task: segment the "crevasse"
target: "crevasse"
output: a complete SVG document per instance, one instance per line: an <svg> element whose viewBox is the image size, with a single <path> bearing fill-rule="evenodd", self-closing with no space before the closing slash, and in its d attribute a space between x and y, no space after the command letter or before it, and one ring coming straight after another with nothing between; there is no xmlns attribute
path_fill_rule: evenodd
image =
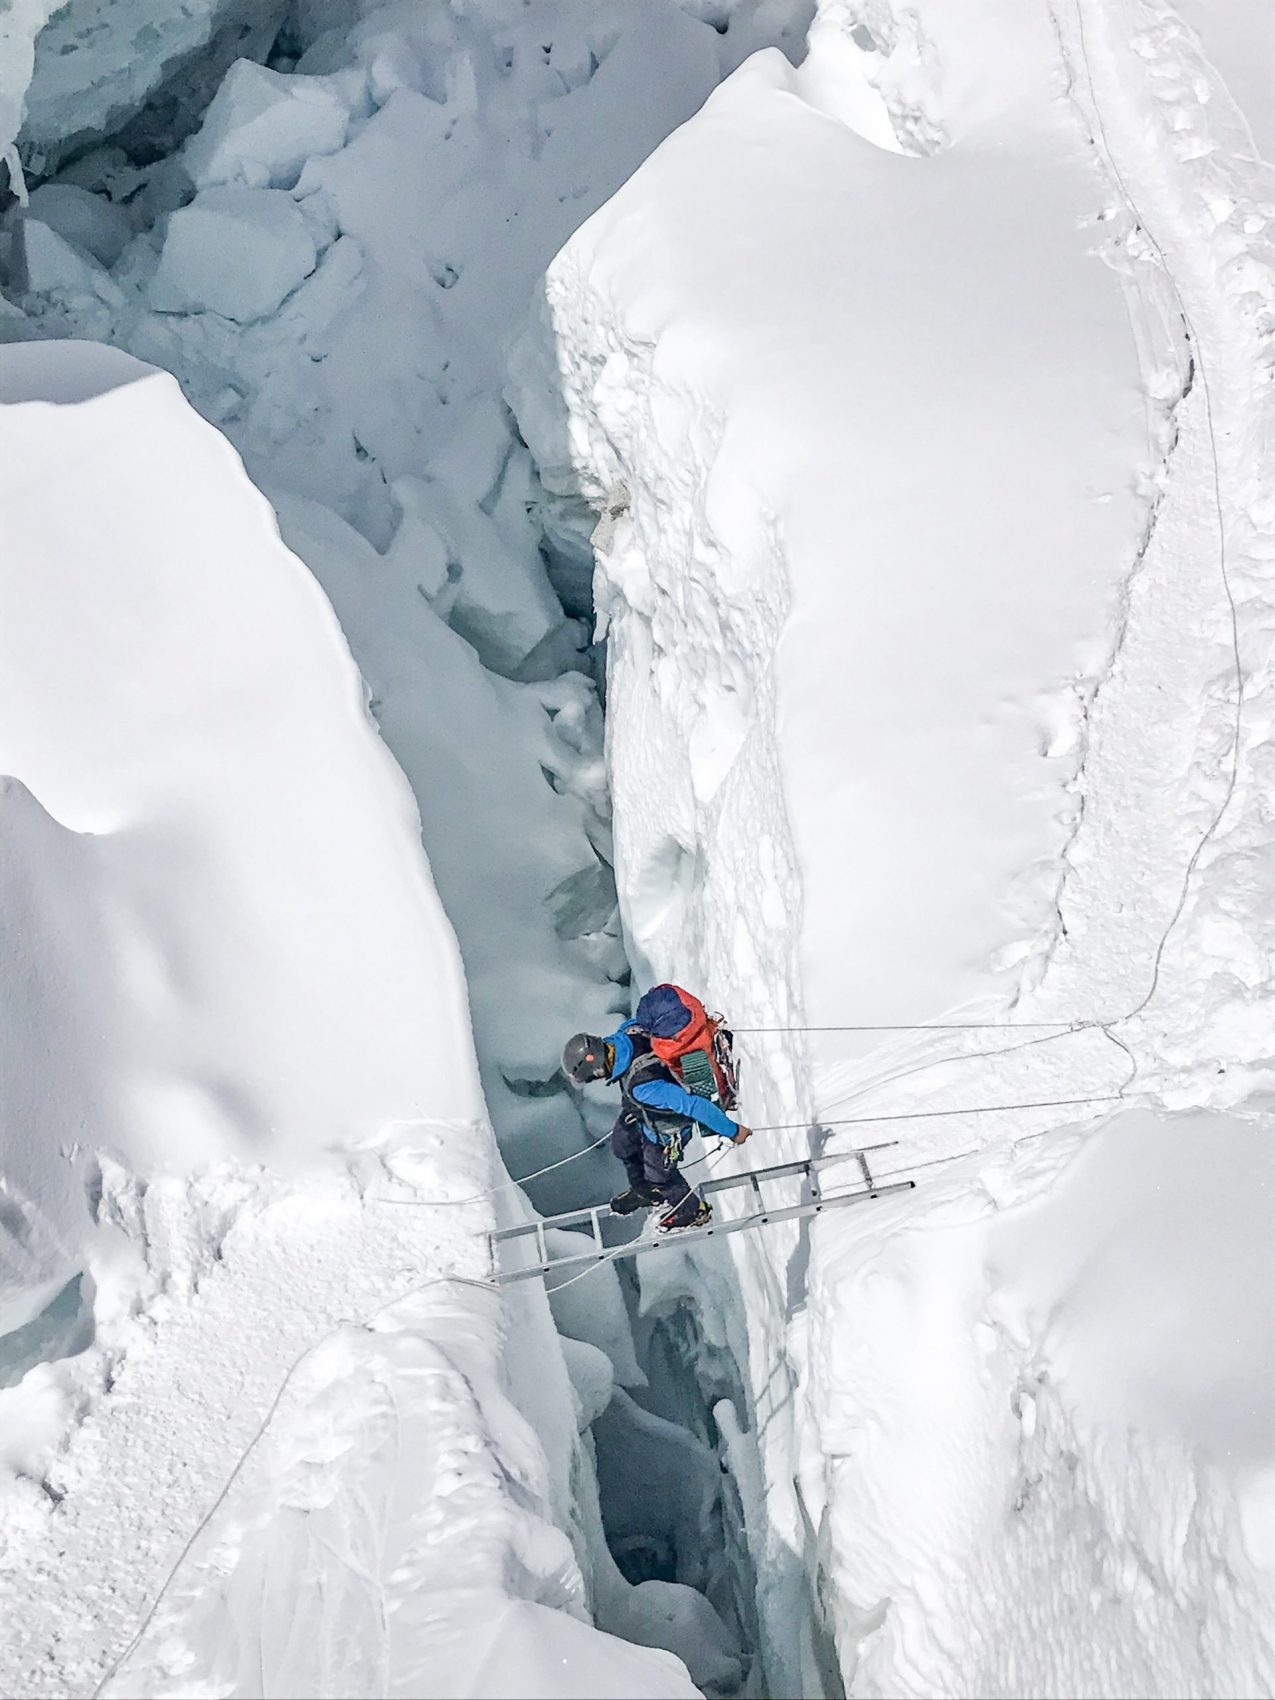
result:
<svg viewBox="0 0 1275 1700"><path fill-rule="evenodd" d="M69 6L39 50L22 146L33 196L29 215L13 214L6 266L9 341L87 336L115 342L176 373L189 399L231 438L276 511L282 533L324 586L367 684L368 708L415 790L431 866L464 956L486 1101L511 1171L519 1175L570 1156L599 1131L598 1110L581 1113L554 1077L565 1032L611 1021L628 1006L629 968L616 921L607 797L580 550L561 536L500 394L506 372L491 329L513 318L558 243L757 40L791 37L800 9L742 7L708 25L678 7L590 9L588 17L494 5L410 16L395 7L299 8L222 77L220 60L235 9L192 13L181 41L143 30L128 86L93 72L92 17ZM582 1439L563 1425L563 1368L542 1301L526 1293L508 1299L506 1382L547 1446L543 1509L571 1535L582 1578L545 1593L548 1554L525 1585L551 1608L578 1614L583 1597L610 1633L681 1654L709 1693L761 1682L740 1460L749 1418L731 1347L703 1333L679 1295L639 1317L634 1283L598 1278L558 1315ZM236 1604L278 1532L238 1556L228 1601L181 1579L160 1620L169 1652L142 1649L121 1680L163 1685L166 1657L221 1658L223 1622L257 1633ZM338 1473L335 1520L389 1467L393 1441L374 1395L365 1418L366 1457ZM542 1209L595 1199L611 1188L610 1162L594 1156L530 1189ZM315 1681L324 1651L262 1653L262 1682ZM389 1370L359 1350L337 1390L421 1372L406 1350ZM399 1178L416 1162L410 1123L385 1154ZM312 1578L300 1571L284 1616L303 1618ZM490 1399L485 1337L473 1370L474 1398ZM340 1681L361 1682L357 1653L343 1655ZM450 1348L423 1312L423 1335Z"/></svg>

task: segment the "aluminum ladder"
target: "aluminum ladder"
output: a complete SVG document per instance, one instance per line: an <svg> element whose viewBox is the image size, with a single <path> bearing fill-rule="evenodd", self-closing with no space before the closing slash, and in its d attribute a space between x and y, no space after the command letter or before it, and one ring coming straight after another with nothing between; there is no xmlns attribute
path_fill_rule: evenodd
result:
<svg viewBox="0 0 1275 1700"><path fill-rule="evenodd" d="M602 1234L602 1220L618 1217L606 1203L495 1231L490 1237L498 1285L537 1278L553 1271L659 1252L777 1222L809 1217L859 1202L914 1189L915 1180L878 1181L869 1167L870 1155L896 1146L896 1140L848 1152L787 1163L709 1180L695 1188L704 1197L746 1188L754 1208L741 1217L716 1219L706 1225L677 1230L667 1234L644 1234L628 1242L607 1247ZM860 1182L851 1190L825 1193L819 1176L825 1168L844 1162L856 1163ZM587 1228L580 1251L550 1256L545 1229ZM768 1203L761 1188L767 1183L796 1178L802 1181L799 1201L794 1204Z"/></svg>

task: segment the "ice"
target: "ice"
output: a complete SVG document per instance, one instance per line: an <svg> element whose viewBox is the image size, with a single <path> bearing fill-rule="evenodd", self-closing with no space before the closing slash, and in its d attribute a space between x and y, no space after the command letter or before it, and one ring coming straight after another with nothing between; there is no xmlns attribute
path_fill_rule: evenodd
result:
<svg viewBox="0 0 1275 1700"><path fill-rule="evenodd" d="M666 1653L641 1654L621 1640L604 1636L534 1601L516 1601L505 1606L498 1616L484 1614L481 1634L469 1636L463 1657L457 1659L457 1679L464 1685L461 1691L480 1700L502 1700L512 1693L529 1700L632 1700L634 1693L656 1700L693 1700L700 1692L688 1679L680 1662Z"/></svg>
<svg viewBox="0 0 1275 1700"><path fill-rule="evenodd" d="M460 956L421 853L416 805L366 715L365 692L326 598L280 537L233 450L185 404L173 379L113 349L48 340L0 350L0 497L6 514L0 760L3 961L7 978L0 1196L0 1368L0 1414L6 1615L0 1682L7 1693L169 1694L196 1667L216 1683L292 1691L443 1688L493 1696L506 1690L506 1656L555 1672L556 1692L692 1694L679 1661L593 1629L569 1484L579 1442L569 1382L543 1296L517 1299L520 1359L502 1338L502 1303L487 1277L494 1149L480 1098ZM605 1403L613 1371L600 1348L573 1349L586 1414ZM91 1299L91 1314L56 1312L73 1287Z"/></svg>
<svg viewBox="0 0 1275 1700"><path fill-rule="evenodd" d="M68 183L46 183L38 186L30 196L30 214L66 241L79 248L108 269L117 262L133 233L127 214L104 197Z"/></svg>
<svg viewBox="0 0 1275 1700"><path fill-rule="evenodd" d="M564 1337L562 1347L572 1386L579 1404L579 1426L582 1431L588 1429L609 1404L615 1390L615 1375L610 1358L604 1351L581 1340Z"/></svg>
<svg viewBox="0 0 1275 1700"><path fill-rule="evenodd" d="M696 1590L677 1583L651 1579L638 1583L625 1598L623 1616L612 1624L613 1632L622 1633L625 1639L642 1645L663 1647L677 1654L684 1662L696 1686L707 1694L729 1694L736 1689L744 1670L739 1645L705 1597Z"/></svg>
<svg viewBox="0 0 1275 1700"><path fill-rule="evenodd" d="M364 719L360 684L322 594L280 542L271 515L220 438L185 406L173 381L120 353L58 342L5 348L0 366L9 569L4 596L6 722L0 766L16 776L6 791L11 971L24 977L23 1021L8 1024L14 1067L5 1071L8 1125L23 1131L12 1153L23 1192L40 1203L53 1196L69 1251L88 1225L76 1169L60 1154L88 1126L94 1144L175 1168L221 1155L314 1152L336 1137L369 1133L420 1101L446 1117L478 1113L455 944L417 854L415 808ZM77 501L54 498L73 466Z"/></svg>
<svg viewBox="0 0 1275 1700"><path fill-rule="evenodd" d="M1265 1610L1272 1555L1258 1533L1268 1527L1272 1408L1271 1317L1275 1280L1265 1210L1274 1178L1267 1125L1206 1113L1174 1117L1131 1109L1094 1133L1044 1197L1026 1172L992 1182L1006 1207L968 1222L904 1230L890 1249L876 1232L827 1261L850 1278L836 1305L858 1293L856 1350L824 1360L831 1448L853 1447L864 1469L838 1472L844 1513L862 1532L843 1548L835 1517L833 1558L854 1611L891 1599L881 1633L858 1670L866 1691L923 1691L918 1673L954 1657L975 1691L1005 1691L1008 1671L1025 1693L1049 1692L1058 1681L1077 1694L1262 1691L1268 1662ZM920 1569L971 1566L973 1582L924 1607L903 1600ZM832 1346L834 1308L821 1276L814 1307L816 1358ZM1023 1614L997 1603L1015 1597L1032 1602ZM1224 1591L1214 1584L1219 1565L1231 1576Z"/></svg>
<svg viewBox="0 0 1275 1700"><path fill-rule="evenodd" d="M349 125L349 107L330 79L278 74L248 60L240 60L228 71L204 117L200 128L183 149L182 161L198 189L231 182L253 188L292 188L309 158L336 152L344 143Z"/></svg>
<svg viewBox="0 0 1275 1700"><path fill-rule="evenodd" d="M191 204L170 214L158 269L150 284L149 297L157 312L213 312L240 323L249 323L273 313L316 267L318 251L311 226L291 195L281 190L245 188L231 185L204 189Z"/></svg>
<svg viewBox="0 0 1275 1700"><path fill-rule="evenodd" d="M6 10L0 26L0 158L7 161L22 123L25 102L35 62L35 41L56 6L56 0L16 0Z"/></svg>
<svg viewBox="0 0 1275 1700"><path fill-rule="evenodd" d="M609 1264L598 1269L587 1281L568 1285L559 1282L560 1290L549 1295L555 1325L566 1338L586 1343L606 1354L618 1383L626 1388L644 1385L646 1379L636 1359L632 1329L615 1266ZM547 1228L545 1241L552 1256L568 1256L583 1249L580 1235Z"/></svg>
<svg viewBox="0 0 1275 1700"><path fill-rule="evenodd" d="M66 240L38 218L29 217L22 220L20 228L27 290L33 294L42 294L82 300L96 298L113 307L119 307L123 297L103 269L79 247Z"/></svg>
<svg viewBox="0 0 1275 1700"><path fill-rule="evenodd" d="M990 1306L999 1324L1032 1343L1054 1386L1090 1419L1109 1429L1169 1438L1202 1463L1249 1479L1267 1463L1275 1424L1275 1245L1262 1224L1275 1181L1275 1158L1264 1123L1204 1113L1162 1119L1144 1111L1119 1118L1082 1152L1047 1198L1003 1215L989 1238L988 1262L994 1286Z"/></svg>
<svg viewBox="0 0 1275 1700"><path fill-rule="evenodd" d="M3 1076L14 1097L0 1199L0 1323L22 1380L1 1392L7 1692L689 1692L674 1650L709 1693L1268 1693L1273 1532L1265 1145L1271 1062L1269 559L1269 206L1260 46L1270 29L1247 0L1123 10L964 0L428 6L302 0L265 69L276 11L114 4L99 52L76 0L43 38L24 149L35 174L76 152L26 221L33 285L4 334L95 333L166 366L234 444L321 591L280 543L226 441L198 427L165 381L102 350L0 363L17 586L0 741L4 958L21 989ZM905 1116L885 1165L927 1163L914 1196L593 1273L557 1294L486 1288L485 1228L527 1208L500 1178L473 1067L514 1172L545 1209L612 1191L602 1098L569 1098L556 1071L562 1035L627 1009L636 982L674 975L752 1029L972 1017L1117 1017L1127 1054L1096 1028L1036 1036L741 1033L751 1159L847 1151L857 1115ZM1099 1127L989 1105L1117 1091L1136 1057L1129 1111ZM594 523L609 682L606 753L587 628ZM541 292L508 392L507 338ZM815 11L804 64L749 49L797 42ZM1234 637L1249 676L1236 746ZM419 858L418 825L464 965ZM77 1281L92 1316L57 1311Z"/></svg>
<svg viewBox="0 0 1275 1700"><path fill-rule="evenodd" d="M121 129L147 103L169 102L172 109L163 119L189 125L198 115L229 65L242 55L264 58L277 32L284 10L281 0L195 0L156 5L147 0L70 0L61 6L32 8L42 25L35 43L34 67L25 94L21 138L27 150L41 167Z"/></svg>

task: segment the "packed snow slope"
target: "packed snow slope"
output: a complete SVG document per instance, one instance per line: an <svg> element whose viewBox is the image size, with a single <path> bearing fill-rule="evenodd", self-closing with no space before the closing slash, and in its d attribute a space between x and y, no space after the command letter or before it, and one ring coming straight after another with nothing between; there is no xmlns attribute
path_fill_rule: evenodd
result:
<svg viewBox="0 0 1275 1700"><path fill-rule="evenodd" d="M1270 301L1269 95L1246 74L1268 22L1247 0L1181 13L1161 0L1028 4L827 0L799 70L767 53L748 61L562 251L514 364L513 403L565 529L593 535L608 648L608 738L621 909L639 975L698 985L746 1031L745 1117L766 1132L750 1160L895 1138L876 1166L917 1176L916 1198L835 1214L804 1234L777 1229L643 1275L647 1307L699 1304L707 1337L730 1340L754 1388L762 1475L746 1485L770 1683L776 1691L932 1694L1272 1692L1271 1432L1256 1354L1265 1353L1265 1122L1117 1116L1061 1182L1079 1135L1059 1131L1110 1101L1260 1112L1272 1054L1269 807ZM943 1021L1058 1021L1055 1033L807 1031ZM1209 1296L1179 1332L1167 1325L1178 1282ZM1118 1364L1112 1329L1137 1331L1140 1351Z"/></svg>
<svg viewBox="0 0 1275 1700"><path fill-rule="evenodd" d="M9 1694L227 1692L693 1694L679 1660L599 1633L589 1619L598 1597L635 1642L676 1636L606 1564L599 1516L575 1436L583 1418L541 1293L503 1303L487 1278L497 1165L480 1095L459 954L422 856L414 800L368 719L364 689L324 593L279 538L272 513L225 439L188 408L173 379L117 351L65 341L0 350L0 490L7 544L0 581L5 1009L0 1165L0 1689ZM608 1359L597 1350L576 1375L594 1402L611 1388ZM694 1622L690 1591L674 1589L663 1616Z"/></svg>

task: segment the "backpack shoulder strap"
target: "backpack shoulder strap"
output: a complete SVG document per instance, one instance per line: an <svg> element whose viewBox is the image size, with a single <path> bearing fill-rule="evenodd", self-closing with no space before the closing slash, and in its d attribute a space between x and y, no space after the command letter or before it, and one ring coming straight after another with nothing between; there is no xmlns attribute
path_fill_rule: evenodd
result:
<svg viewBox="0 0 1275 1700"><path fill-rule="evenodd" d="M685 1125L686 1117L674 1111L663 1110L641 1103L634 1095L634 1089L650 1080L659 1080L678 1084L671 1070L657 1055L649 1051L637 1057L621 1081L621 1092L624 1109L633 1117L651 1129L654 1133L675 1131Z"/></svg>

